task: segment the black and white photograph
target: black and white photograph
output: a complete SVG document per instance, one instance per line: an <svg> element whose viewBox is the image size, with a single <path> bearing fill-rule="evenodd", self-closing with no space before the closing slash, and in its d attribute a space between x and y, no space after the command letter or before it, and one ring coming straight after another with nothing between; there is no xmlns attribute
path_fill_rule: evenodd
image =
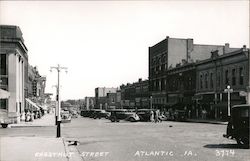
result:
<svg viewBox="0 0 250 161"><path fill-rule="evenodd" d="M156 0L71 0L0 0L0 161L250 161L249 137L250 129L250 49L250 17L250 0Z"/></svg>

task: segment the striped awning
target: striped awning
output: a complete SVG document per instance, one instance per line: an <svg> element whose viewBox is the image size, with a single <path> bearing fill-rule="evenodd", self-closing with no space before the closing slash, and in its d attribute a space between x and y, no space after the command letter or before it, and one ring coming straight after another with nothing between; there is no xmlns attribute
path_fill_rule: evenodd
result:
<svg viewBox="0 0 250 161"><path fill-rule="evenodd" d="M0 90L0 99L8 99L10 97L10 93L8 91L1 89Z"/></svg>
<svg viewBox="0 0 250 161"><path fill-rule="evenodd" d="M35 109L39 110L40 108L35 104L37 103L35 103L29 99L27 98L25 99L28 104L32 106L33 109Z"/></svg>

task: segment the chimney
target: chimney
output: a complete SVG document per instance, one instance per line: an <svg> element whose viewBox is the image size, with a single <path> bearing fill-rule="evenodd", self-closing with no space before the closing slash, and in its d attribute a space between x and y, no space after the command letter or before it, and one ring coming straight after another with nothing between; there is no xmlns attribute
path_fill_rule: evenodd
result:
<svg viewBox="0 0 250 161"><path fill-rule="evenodd" d="M187 57L186 55L187 60L186 58L187 62L190 62L191 56L192 50L193 52L193 45L194 47L193 43L193 39L188 38L187 41Z"/></svg>
<svg viewBox="0 0 250 161"><path fill-rule="evenodd" d="M243 45L243 46L242 50L245 51L247 51L246 45Z"/></svg>
<svg viewBox="0 0 250 161"><path fill-rule="evenodd" d="M184 59L182 59L182 63L181 64L183 65L187 63L188 62Z"/></svg>
<svg viewBox="0 0 250 161"><path fill-rule="evenodd" d="M142 80L142 78L139 78L138 82L141 82Z"/></svg>
<svg viewBox="0 0 250 161"><path fill-rule="evenodd" d="M215 51L211 51L211 58L216 58L220 55L217 53L220 51L216 50Z"/></svg>
<svg viewBox="0 0 250 161"><path fill-rule="evenodd" d="M230 49L229 45L230 47L229 43L225 43L225 46L223 48L223 54L227 53L228 51L229 53L229 47Z"/></svg>

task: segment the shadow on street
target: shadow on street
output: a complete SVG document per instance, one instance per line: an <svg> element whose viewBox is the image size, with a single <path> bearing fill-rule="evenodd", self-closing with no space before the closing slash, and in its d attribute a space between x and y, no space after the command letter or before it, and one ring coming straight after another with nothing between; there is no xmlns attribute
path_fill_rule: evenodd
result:
<svg viewBox="0 0 250 161"><path fill-rule="evenodd" d="M203 147L208 148L219 148L234 149L249 149L247 147L241 146L237 144L208 144Z"/></svg>

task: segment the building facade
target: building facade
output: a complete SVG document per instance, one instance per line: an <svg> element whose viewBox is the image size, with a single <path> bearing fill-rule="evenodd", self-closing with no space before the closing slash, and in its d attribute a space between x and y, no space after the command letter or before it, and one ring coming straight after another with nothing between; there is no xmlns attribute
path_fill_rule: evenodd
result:
<svg viewBox="0 0 250 161"><path fill-rule="evenodd" d="M129 83L126 84L128 85L122 85L120 86L121 92L121 107L126 108L150 108L150 101L148 85L148 80L145 80L139 79L138 82L135 82L131 84Z"/></svg>
<svg viewBox="0 0 250 161"><path fill-rule="evenodd" d="M88 110L93 109L95 106L95 97L85 97L85 102L84 100L85 106L85 108L83 109Z"/></svg>
<svg viewBox="0 0 250 161"><path fill-rule="evenodd" d="M249 85L249 64L248 57L249 51L244 45L243 48L236 50L232 52L225 53L222 55L218 55L218 51L213 51L210 58L197 63L196 64L196 95L195 99L197 104L197 113L199 117L202 110L206 110L208 118L222 118L226 119L228 114L228 105L227 107L228 96L227 92L223 91L229 86L234 91L231 94L231 105L237 104L241 104L246 103L247 95L247 88Z"/></svg>
<svg viewBox="0 0 250 161"><path fill-rule="evenodd" d="M111 98L108 98L112 96L110 95L108 96L109 93L116 93L118 89L119 88L112 88L114 87L110 88L102 87L99 87L95 88L95 108L102 109L108 109L109 107L109 99Z"/></svg>
<svg viewBox="0 0 250 161"><path fill-rule="evenodd" d="M192 39L184 39L165 37L167 38L149 48L149 86L150 96L152 100L153 107L160 108L172 104L174 97L178 97L172 90L176 90L170 88L177 88L178 82L182 81L174 81L173 84L169 83L170 80L176 78L176 74L182 75L181 71L183 69L179 67L185 64L191 64L209 58L211 50L212 51L218 50L218 55L223 55L223 53L236 50L236 49L229 47L229 44L225 44L225 46L219 45L206 45L194 44ZM192 74L195 69L190 69ZM189 68L187 65L183 68ZM180 79L184 78L184 76L181 76ZM174 68L177 68L176 72ZM181 84L178 85L181 86Z"/></svg>
<svg viewBox="0 0 250 161"><path fill-rule="evenodd" d="M2 122L5 118L13 122L19 122L21 114L24 110L25 103L25 99L28 95L28 50L24 43L24 38L23 40L21 29L17 26L0 25L0 44L1 48L0 53L0 63L1 61L0 69L0 88L8 92L9 94L9 98L1 99L0 97L0 116Z"/></svg>

